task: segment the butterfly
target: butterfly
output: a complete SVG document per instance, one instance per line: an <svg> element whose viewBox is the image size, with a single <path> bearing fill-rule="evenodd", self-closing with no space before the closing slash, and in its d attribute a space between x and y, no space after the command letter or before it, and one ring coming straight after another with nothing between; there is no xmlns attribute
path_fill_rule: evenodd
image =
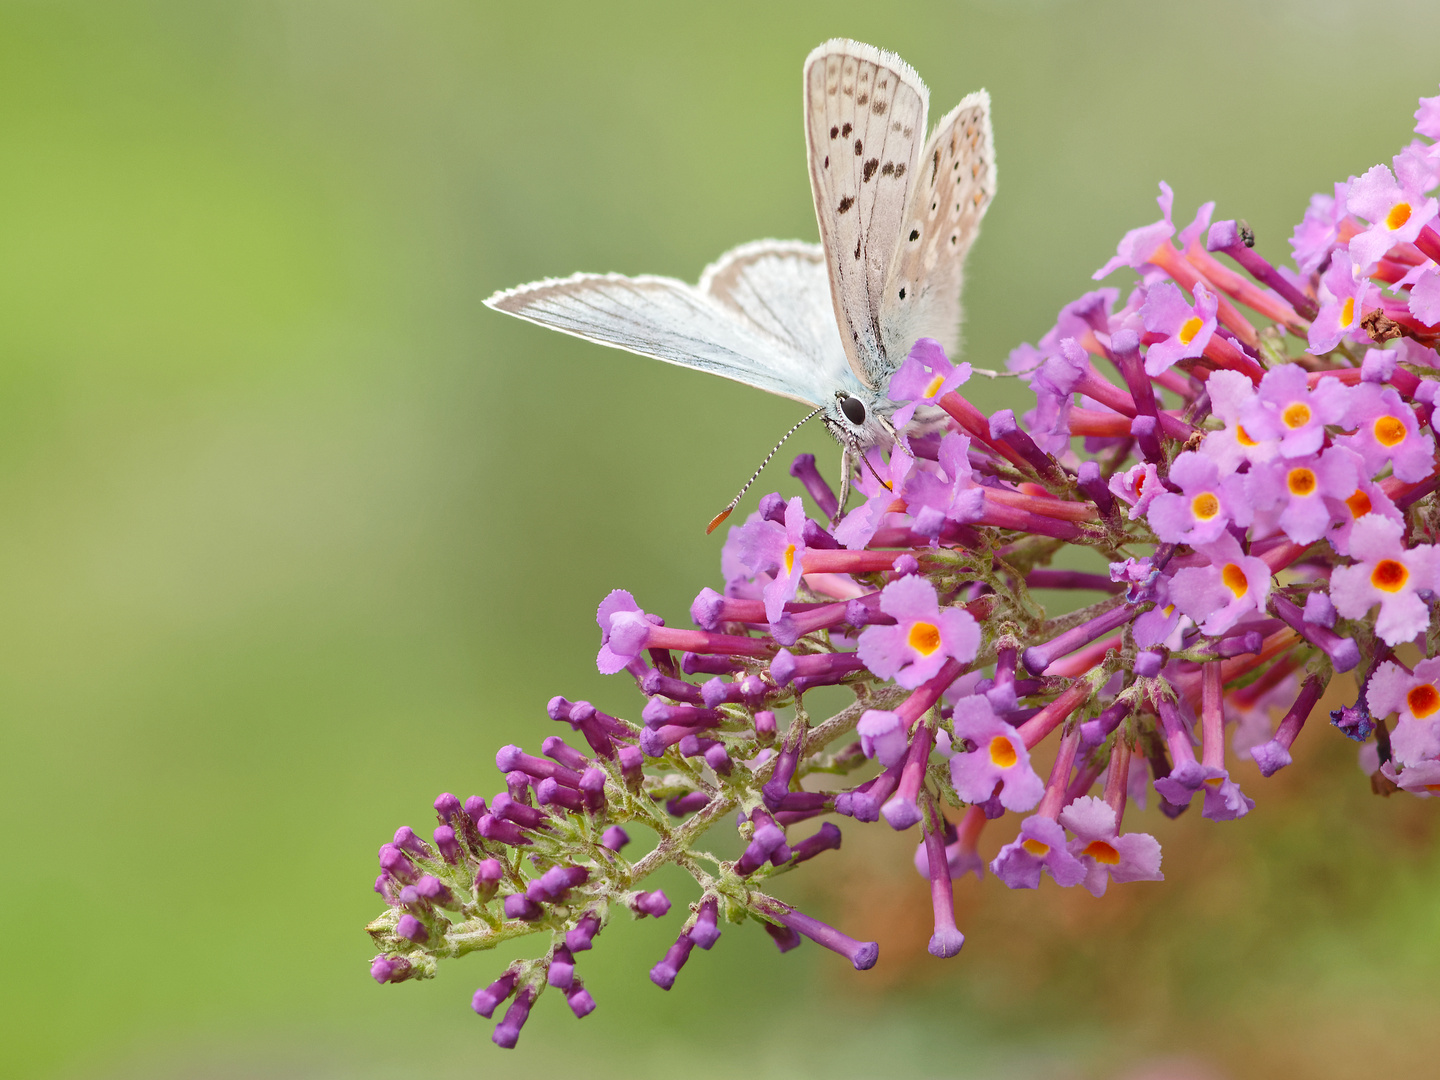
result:
<svg viewBox="0 0 1440 1080"><path fill-rule="evenodd" d="M851 40L833 39L812 50L804 64L804 116L808 163L821 243L763 240L733 248L704 270L697 286L667 277L582 274L536 282L498 292L484 302L491 308L595 342L724 377L810 405L842 447L842 514L853 465L870 446L890 446L898 436L889 418L898 407L885 393L890 379L918 338L935 338L951 354L957 345L964 260L995 191L996 173L988 94L983 90L967 95L925 138L929 92L914 69L893 53ZM749 487L749 483L709 528L719 525Z"/></svg>

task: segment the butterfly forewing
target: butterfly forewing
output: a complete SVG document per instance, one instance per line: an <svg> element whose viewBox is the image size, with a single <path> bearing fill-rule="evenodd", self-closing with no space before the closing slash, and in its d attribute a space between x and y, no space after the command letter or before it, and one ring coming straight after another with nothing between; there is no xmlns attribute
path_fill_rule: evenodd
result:
<svg viewBox="0 0 1440 1080"><path fill-rule="evenodd" d="M979 230L980 223L995 192L996 173L988 94L981 90L968 96L940 122L926 145L905 212L902 235L885 286L885 297L880 309L881 337L888 355L900 356L920 337L936 338L951 353L956 349L961 316L960 297L965 257Z"/></svg>
<svg viewBox="0 0 1440 1080"><path fill-rule="evenodd" d="M578 274L569 278L540 281L497 293L486 301L487 306L579 337L682 366L712 373L812 405L819 405L829 391L821 392L816 360L695 287L670 278Z"/></svg>
<svg viewBox="0 0 1440 1080"><path fill-rule="evenodd" d="M846 354L854 373L871 388L881 386L904 356L888 356L881 318L887 278L893 264L917 170L925 132L928 92L916 73L897 56L856 42L836 39L812 51L805 67L805 111L809 164L818 221L828 267L834 308Z"/></svg>

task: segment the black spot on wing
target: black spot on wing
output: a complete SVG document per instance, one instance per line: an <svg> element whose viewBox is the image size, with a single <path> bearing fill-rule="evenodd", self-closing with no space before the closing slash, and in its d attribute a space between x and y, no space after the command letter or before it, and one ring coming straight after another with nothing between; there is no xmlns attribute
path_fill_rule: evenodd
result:
<svg viewBox="0 0 1440 1080"><path fill-rule="evenodd" d="M839 129L838 126L832 126L830 129L829 136L832 140L836 138L839 133Z"/></svg>
<svg viewBox="0 0 1440 1080"><path fill-rule="evenodd" d="M862 107L868 104L869 100L869 94L865 92L861 92L856 99L856 105Z"/></svg>
<svg viewBox="0 0 1440 1080"><path fill-rule="evenodd" d="M903 176L906 170L906 165L903 163L896 163L894 171L894 175L897 179Z"/></svg>
<svg viewBox="0 0 1440 1080"><path fill-rule="evenodd" d="M912 229L909 235L909 240L913 242L919 239L920 233L918 229Z"/></svg>
<svg viewBox="0 0 1440 1080"><path fill-rule="evenodd" d="M836 211L840 214L846 213L854 204L854 199L849 196L844 196L840 201Z"/></svg>
<svg viewBox="0 0 1440 1080"><path fill-rule="evenodd" d="M938 171L940 160L940 154L938 148L934 153L932 164L932 176L931 183L934 184Z"/></svg>
<svg viewBox="0 0 1440 1080"><path fill-rule="evenodd" d="M906 289L903 287L901 287L898 294L900 300L904 300L906 296Z"/></svg>
<svg viewBox="0 0 1440 1080"><path fill-rule="evenodd" d="M862 182L868 182L873 176L879 165L878 159L872 158L864 163Z"/></svg>
<svg viewBox="0 0 1440 1080"><path fill-rule="evenodd" d="M863 141L859 139L856 139L854 145L854 152L856 156L861 156L863 153Z"/></svg>
<svg viewBox="0 0 1440 1080"><path fill-rule="evenodd" d="M891 175L895 173L896 169L894 162L888 162L882 167L881 171L882 175Z"/></svg>
<svg viewBox="0 0 1440 1080"><path fill-rule="evenodd" d="M847 138L853 129L852 125L847 121L840 130L840 136Z"/></svg>

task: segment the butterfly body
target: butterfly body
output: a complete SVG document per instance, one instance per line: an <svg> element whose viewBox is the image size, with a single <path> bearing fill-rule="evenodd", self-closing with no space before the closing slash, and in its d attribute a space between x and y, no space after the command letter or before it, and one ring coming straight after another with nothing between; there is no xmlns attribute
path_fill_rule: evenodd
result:
<svg viewBox="0 0 1440 1080"><path fill-rule="evenodd" d="M896 55L856 42L836 38L812 51L803 69L807 155L821 244L762 240L730 250L704 271L697 286L664 277L579 274L504 290L485 301L492 308L593 341L725 377L805 403L818 413L845 450L845 487L853 458L897 437L889 419L898 406L885 395L889 380L919 337L933 337L952 353L957 345L963 261L995 190L995 175L988 95L972 93L925 138L928 92L913 69Z"/></svg>

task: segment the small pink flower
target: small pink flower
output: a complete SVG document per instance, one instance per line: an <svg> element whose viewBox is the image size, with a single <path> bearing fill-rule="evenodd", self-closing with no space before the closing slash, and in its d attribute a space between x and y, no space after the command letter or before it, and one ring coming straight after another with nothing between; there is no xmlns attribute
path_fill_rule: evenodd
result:
<svg viewBox="0 0 1440 1080"><path fill-rule="evenodd" d="M1335 250L1329 267L1322 276L1319 292L1320 308L1308 332L1308 344L1311 351L1319 355L1334 349L1348 336L1362 335L1361 319L1366 312L1378 306L1379 292L1368 278L1355 275L1350 254L1343 250Z"/></svg>
<svg viewBox="0 0 1440 1080"><path fill-rule="evenodd" d="M1414 638L1428 627L1430 619L1428 604L1418 595L1420 590L1435 590L1437 578L1436 548L1432 545L1417 545L1407 549L1402 540L1403 526L1387 518L1370 513L1355 523L1349 539L1350 556L1356 560L1356 565L1334 568L1331 580L1331 597L1337 611L1343 618L1363 618L1377 602L1381 608L1375 622L1375 632L1389 645L1394 646Z"/></svg>
<svg viewBox="0 0 1440 1080"><path fill-rule="evenodd" d="M1217 297L1201 283L1195 283L1195 303L1188 303L1174 282L1162 281L1149 288L1146 302L1139 312L1146 331L1167 335L1164 341L1155 342L1146 349L1145 372L1152 377L1161 374L1179 360L1201 356L1216 328Z"/></svg>
<svg viewBox="0 0 1440 1080"><path fill-rule="evenodd" d="M1249 613L1264 610L1270 589L1271 577L1269 568L1261 559L1243 554L1233 534L1225 532L1213 543L1199 546L1199 552L1210 560L1209 566L1179 568L1172 577L1170 596L1180 610L1198 623L1203 633L1214 636L1224 633Z"/></svg>
<svg viewBox="0 0 1440 1080"><path fill-rule="evenodd" d="M891 400L905 403L893 415L892 422L897 430L907 426L919 405L933 405L940 397L962 385L969 379L972 369L968 362L955 365L948 360L940 343L930 338L919 338L890 380L888 391Z"/></svg>
<svg viewBox="0 0 1440 1080"><path fill-rule="evenodd" d="M960 798L971 803L986 803L1000 783L999 802L1008 810L1020 812L1032 809L1044 794L1044 783L1031 766L1028 750L1018 732L1013 726L997 717L986 700L977 696L958 703L955 710L953 743L958 747L966 742L975 748L969 752L956 752L950 759L952 783Z"/></svg>
<svg viewBox="0 0 1440 1080"><path fill-rule="evenodd" d="M1354 493L1359 480L1358 457L1344 448L1332 447L1323 454L1304 458L1277 459L1254 467L1246 477L1245 493L1256 514L1255 536L1263 537L1281 529L1295 543L1310 544L1325 536L1334 519L1334 504Z"/></svg>
<svg viewBox="0 0 1440 1080"><path fill-rule="evenodd" d="M980 630L973 617L962 608L952 607L941 610L934 586L922 576L912 575L890 582L881 593L880 606L882 612L896 619L894 626L871 625L864 628L858 639L858 657L872 673L883 679L893 678L901 687L914 688L935 676L949 657L966 664L976 656L980 642Z"/></svg>
<svg viewBox="0 0 1440 1080"><path fill-rule="evenodd" d="M1429 435L1421 432L1413 409L1402 400L1394 388L1372 383L1363 383L1352 390L1346 426L1356 426L1355 432L1337 438L1337 444L1349 448L1361 456L1365 473L1372 476L1389 464L1397 478L1410 484L1428 478L1434 468L1435 440Z"/></svg>
<svg viewBox="0 0 1440 1080"><path fill-rule="evenodd" d="M1401 171L1398 177L1385 165L1376 165L1351 183L1347 200L1348 211L1370 221L1370 227L1352 238L1348 244L1351 257L1357 269L1367 270L1396 244L1414 242L1423 227L1436 217L1438 207L1436 198L1424 196L1425 177L1408 159L1398 159L1394 162Z"/></svg>
<svg viewBox="0 0 1440 1080"><path fill-rule="evenodd" d="M1412 673L1392 660L1379 665L1365 690L1372 715L1379 718L1398 712L1399 717L1391 738L1392 755L1403 766L1411 766L1440 755L1440 658L1421 660Z"/></svg>
<svg viewBox="0 0 1440 1080"><path fill-rule="evenodd" d="M1059 822L1076 836L1069 844L1071 852L1087 867L1085 886L1095 897L1103 896L1110 879L1121 883L1143 880L1162 880L1160 846L1152 835L1140 833L1119 834L1116 811L1101 799L1093 796L1082 796L1060 812Z"/></svg>
<svg viewBox="0 0 1440 1080"><path fill-rule="evenodd" d="M1188 450L1177 457L1171 466L1170 481L1182 489L1180 495L1168 492L1158 495L1150 506L1148 521L1158 537L1165 542L1197 545L1213 542L1232 522L1247 526L1251 519L1251 507L1245 496L1245 480L1239 476L1222 477L1214 459Z"/></svg>
<svg viewBox="0 0 1440 1080"><path fill-rule="evenodd" d="M1240 416L1246 431L1256 440L1278 440L1278 453L1285 458L1303 457L1317 453L1324 443L1326 425L1341 423L1350 407L1352 390L1335 379L1323 379L1313 390L1309 389L1306 373L1298 364L1285 364L1272 369L1265 374L1254 397L1242 406Z"/></svg>
<svg viewBox="0 0 1440 1080"><path fill-rule="evenodd" d="M1242 424L1242 415L1248 403L1256 397L1255 386L1249 377L1239 372L1227 370L1216 370L1206 382L1213 414L1224 422L1224 428L1207 434L1198 451L1213 459L1224 476L1234 472L1245 462L1256 463L1268 461L1278 452L1279 438L1257 438Z"/></svg>

